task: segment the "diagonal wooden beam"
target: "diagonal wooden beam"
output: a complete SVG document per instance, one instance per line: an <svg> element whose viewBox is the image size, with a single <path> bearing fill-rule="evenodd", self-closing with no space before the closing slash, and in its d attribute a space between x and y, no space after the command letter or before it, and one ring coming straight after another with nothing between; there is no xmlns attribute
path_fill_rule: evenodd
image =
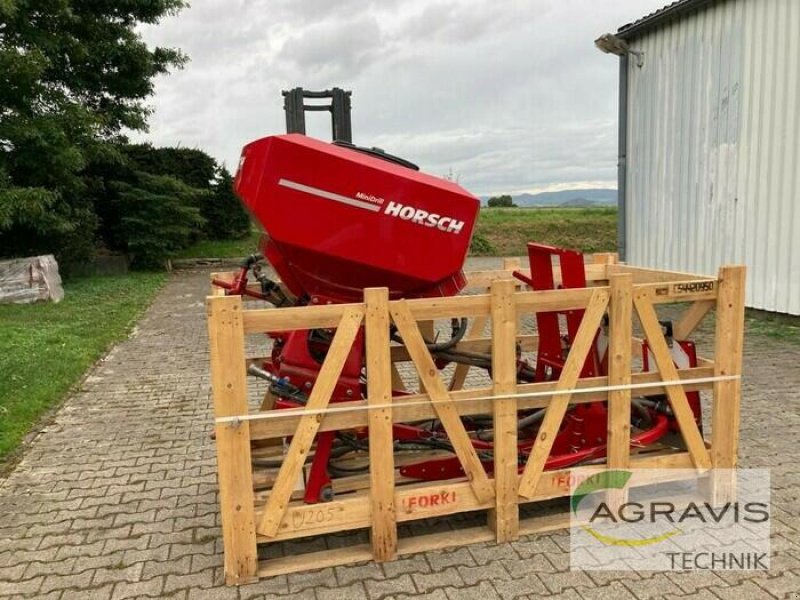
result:
<svg viewBox="0 0 800 600"><path fill-rule="evenodd" d="M686 310L677 322L673 325L673 335L675 340L686 340L691 334L699 325L710 310L715 307L716 301L712 300L700 300L692 303Z"/></svg>
<svg viewBox="0 0 800 600"><path fill-rule="evenodd" d="M277 533L286 511L294 485L300 473L322 420L322 414L306 414L301 418L277 477L270 493L257 530L259 534L273 538ZM356 307L350 307L345 310L337 327L335 335L306 405L308 411L317 411L327 407L344 364L350 352L364 315L363 309Z"/></svg>
<svg viewBox="0 0 800 600"><path fill-rule="evenodd" d="M448 389L454 391L462 389L471 366L467 364L457 364L450 382ZM488 315L482 315L475 318L468 333L464 336L464 341L474 340L483 337L484 330L488 321Z"/></svg>
<svg viewBox="0 0 800 600"><path fill-rule="evenodd" d="M672 359L667 343L649 294L647 290L642 290L634 293L634 304L643 330L663 381L679 381L680 377ZM698 469L709 469L711 465L711 459L688 402L686 393L682 386L669 385L665 387L670 405L678 423L680 431L691 457L694 466Z"/></svg>
<svg viewBox="0 0 800 600"><path fill-rule="evenodd" d="M494 497L494 487L489 479L471 442L457 410L441 378L423 339L419 329L404 299L390 303L390 313L399 333L418 372L422 384L429 396L435 411L445 429L474 492L479 501L484 502Z"/></svg>
<svg viewBox="0 0 800 600"><path fill-rule="evenodd" d="M593 291L577 333L540 427L520 481L519 494L529 500L534 494L553 444L566 412L575 386L599 328L609 300L609 292L605 289L598 288Z"/></svg>

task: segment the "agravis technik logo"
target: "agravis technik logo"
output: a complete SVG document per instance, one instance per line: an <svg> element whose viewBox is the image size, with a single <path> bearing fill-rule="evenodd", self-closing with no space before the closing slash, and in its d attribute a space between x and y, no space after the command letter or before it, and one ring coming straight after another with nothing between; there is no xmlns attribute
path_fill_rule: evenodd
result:
<svg viewBox="0 0 800 600"><path fill-rule="evenodd" d="M694 470L594 470L576 471L570 501L572 525L571 542L571 562L573 568L588 569L698 570L743 569L765 569L769 563L769 475L767 470L737 470L731 480L736 482L734 495L724 501L711 493L715 477L723 471L711 471L700 474Z"/></svg>

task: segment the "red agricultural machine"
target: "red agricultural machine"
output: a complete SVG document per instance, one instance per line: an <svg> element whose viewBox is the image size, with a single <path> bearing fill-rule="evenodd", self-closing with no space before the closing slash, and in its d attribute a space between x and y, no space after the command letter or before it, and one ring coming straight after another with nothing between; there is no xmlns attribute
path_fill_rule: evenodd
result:
<svg viewBox="0 0 800 600"><path fill-rule="evenodd" d="M458 294L466 285L463 266L479 211L479 200L455 183L420 172L415 165L374 148L356 147L349 140L326 143L296 132L259 139L244 147L235 183L236 192L264 233L259 254L247 258L233 282L214 281L230 294L250 294L280 307L361 302L365 287L387 287L391 299L443 297ZM334 332L329 329L270 332L273 342L271 358L249 368L249 374L267 381L277 409L302 407L317 377ZM556 469L603 459L606 451L607 412L604 401L572 405L557 436L545 468ZM439 421L393 424L395 448L421 451L421 461L400 466L399 474L407 478L431 481L463 476L462 468ZM583 310L537 313L535 319L539 340L535 361L528 362L518 353L517 376L520 383L557 380L583 317ZM308 504L333 499L331 480L354 473L344 460L348 454L367 449L367 432L363 430L320 432L306 480L304 498ZM514 275L533 290L587 287L582 254L531 242L528 246L530 276L518 272ZM633 400L631 444L640 447L664 440L678 429L667 401L654 397ZM424 340L440 370L455 362L491 371L491 355L458 348L467 328L467 319L454 319L442 338ZM333 393L332 402L366 397L364 335L358 335ZM490 416L462 418L475 450L490 474L493 466L493 435ZM545 410L519 411L519 465L525 464ZM606 340L601 327L580 374L582 378L607 374ZM676 365L693 368L697 362L693 342L676 340L671 346ZM701 419L698 392L691 392L688 397L697 422ZM281 280L276 282L267 276L262 261L268 262ZM645 371L651 361L645 344L642 359ZM431 449L437 450L436 458L423 458ZM560 279L554 276L554 266L560 266ZM247 286L256 280L261 290ZM393 329L390 338L401 341ZM397 397L408 392L395 390ZM663 324L669 337L669 323Z"/></svg>

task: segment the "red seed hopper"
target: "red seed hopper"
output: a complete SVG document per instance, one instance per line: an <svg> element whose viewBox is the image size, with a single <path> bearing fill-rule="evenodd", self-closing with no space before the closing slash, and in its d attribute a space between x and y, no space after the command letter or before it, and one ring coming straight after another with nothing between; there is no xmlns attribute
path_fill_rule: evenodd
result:
<svg viewBox="0 0 800 600"><path fill-rule="evenodd" d="M267 234L262 251L293 295L321 301L360 301L365 287L389 287L391 297L447 296L458 293L465 285L462 269L479 209L479 200L454 183L419 172L400 162L296 134L267 137L248 144L243 150L235 185L237 194Z"/></svg>

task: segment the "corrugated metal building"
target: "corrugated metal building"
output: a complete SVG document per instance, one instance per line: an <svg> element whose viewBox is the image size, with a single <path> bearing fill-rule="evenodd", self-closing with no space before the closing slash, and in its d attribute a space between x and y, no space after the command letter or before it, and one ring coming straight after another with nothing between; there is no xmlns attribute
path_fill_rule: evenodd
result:
<svg viewBox="0 0 800 600"><path fill-rule="evenodd" d="M742 263L748 265L747 303L750 307L800 315L800 43L800 0L681 0L620 29L616 35L633 51L621 57L620 86L620 204L625 206L620 248L630 264L713 275L722 263Z"/></svg>

